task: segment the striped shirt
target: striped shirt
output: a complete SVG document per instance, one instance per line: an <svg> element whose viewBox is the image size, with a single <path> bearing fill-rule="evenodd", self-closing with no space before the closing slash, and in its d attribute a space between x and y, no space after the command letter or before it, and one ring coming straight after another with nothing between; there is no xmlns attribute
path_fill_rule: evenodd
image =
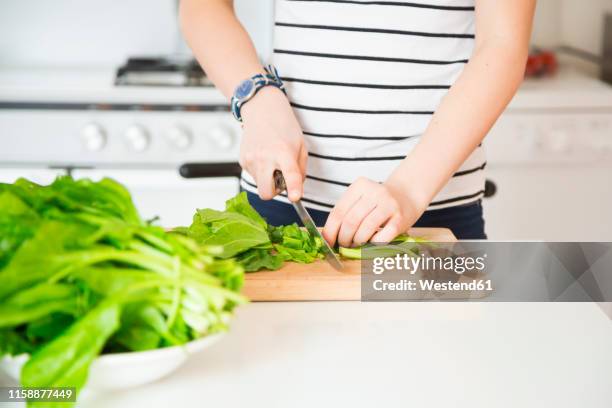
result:
<svg viewBox="0 0 612 408"><path fill-rule="evenodd" d="M462 72L474 48L475 17L474 0L415 0L411 1L321 0L276 0L273 62L285 83L289 99L301 125L309 154L303 201L306 206L320 210L329 211L352 182L362 175L382 183L417 144L442 100ZM482 147L478 147L430 204L429 210L471 203L483 197L485 158ZM247 190L256 192L255 181L244 171L241 184ZM286 197L275 198L287 202Z"/></svg>

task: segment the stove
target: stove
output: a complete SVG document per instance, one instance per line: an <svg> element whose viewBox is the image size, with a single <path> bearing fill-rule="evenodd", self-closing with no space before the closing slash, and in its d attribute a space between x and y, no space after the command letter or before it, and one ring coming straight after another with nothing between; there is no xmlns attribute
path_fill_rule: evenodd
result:
<svg viewBox="0 0 612 408"><path fill-rule="evenodd" d="M191 58L167 57L136 57L127 59L127 62L118 68L116 73L115 84L119 86L205 86L211 87L213 85L195 59Z"/></svg>
<svg viewBox="0 0 612 408"><path fill-rule="evenodd" d="M0 182L11 182L18 177L26 176L39 182L50 182L56 175L69 172L76 177L100 178L110 176L127 185L133 193L137 205L145 217L160 217L163 225L169 226L189 224L195 209L204 207L221 208L225 200L238 192L238 141L240 129L229 112L227 100L210 83L203 72L191 62L152 58L129 59L122 67L92 68L0 69L0 129L2 136L0 152ZM187 162L186 170L180 174L179 169Z"/></svg>

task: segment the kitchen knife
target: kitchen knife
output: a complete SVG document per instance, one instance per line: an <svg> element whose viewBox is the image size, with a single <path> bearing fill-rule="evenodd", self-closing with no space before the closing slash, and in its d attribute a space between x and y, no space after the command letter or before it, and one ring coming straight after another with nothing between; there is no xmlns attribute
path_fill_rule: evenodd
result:
<svg viewBox="0 0 612 408"><path fill-rule="evenodd" d="M323 245L323 251L326 260L335 270L342 270L343 266L337 255L333 251L325 239L317 228L312 218L300 200L291 203L292 204L302 222L309 233L316 237L320 238ZM283 176L281 170L275 170L273 175L275 187L278 193L282 192L286 190L286 184Z"/></svg>

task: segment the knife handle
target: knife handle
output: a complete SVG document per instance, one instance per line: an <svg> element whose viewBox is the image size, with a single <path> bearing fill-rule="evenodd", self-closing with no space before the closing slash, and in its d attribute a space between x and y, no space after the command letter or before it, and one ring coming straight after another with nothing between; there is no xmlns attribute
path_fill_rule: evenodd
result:
<svg viewBox="0 0 612 408"><path fill-rule="evenodd" d="M273 174L275 189L277 194L279 194L286 190L286 185L285 180L281 171L277 169L275 169Z"/></svg>

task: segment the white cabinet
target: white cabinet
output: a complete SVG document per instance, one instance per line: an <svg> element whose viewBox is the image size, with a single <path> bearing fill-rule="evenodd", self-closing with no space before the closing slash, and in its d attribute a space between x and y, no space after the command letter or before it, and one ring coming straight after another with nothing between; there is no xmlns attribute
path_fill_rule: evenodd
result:
<svg viewBox="0 0 612 408"><path fill-rule="evenodd" d="M508 113L503 116L485 141L488 157L487 178L497 185L497 193L492 197L484 200L486 230L490 239L495 240L597 241L612 241L612 108L609 113L604 111L593 113L577 111Z"/></svg>

